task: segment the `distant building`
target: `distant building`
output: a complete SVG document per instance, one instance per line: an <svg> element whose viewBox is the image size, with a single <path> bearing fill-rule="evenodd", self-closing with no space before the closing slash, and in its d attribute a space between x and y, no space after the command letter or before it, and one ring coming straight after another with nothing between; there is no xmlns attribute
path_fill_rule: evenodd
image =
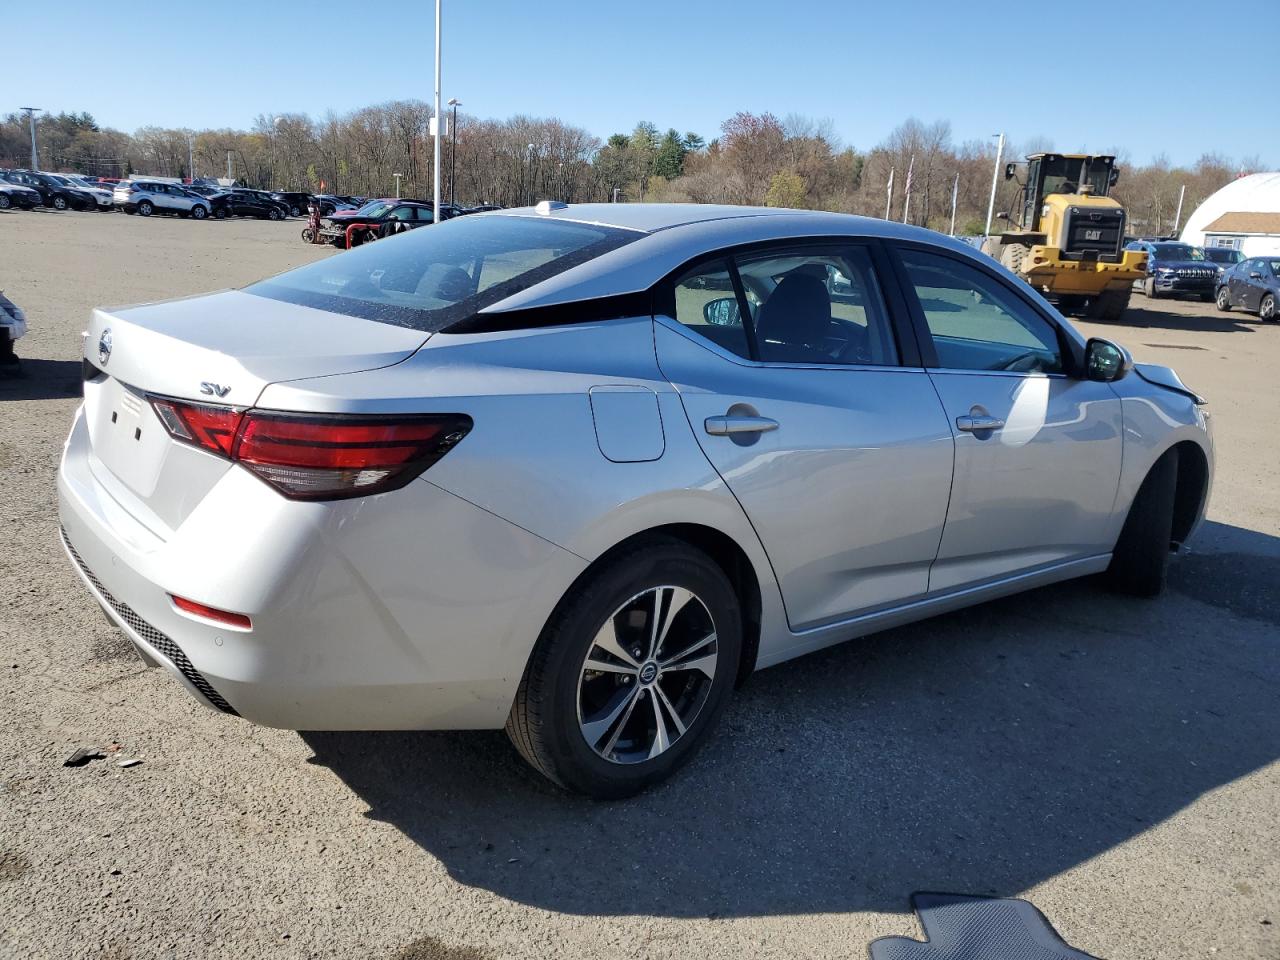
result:
<svg viewBox="0 0 1280 960"><path fill-rule="evenodd" d="M1280 254L1280 172L1251 174L1231 182L1209 197L1188 219L1180 237L1183 242L1198 245L1240 250L1248 257Z"/></svg>

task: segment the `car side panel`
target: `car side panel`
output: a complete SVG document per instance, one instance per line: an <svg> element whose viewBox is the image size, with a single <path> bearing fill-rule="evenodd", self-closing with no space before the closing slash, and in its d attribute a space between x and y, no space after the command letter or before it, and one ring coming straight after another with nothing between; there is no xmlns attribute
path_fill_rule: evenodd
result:
<svg viewBox="0 0 1280 960"><path fill-rule="evenodd" d="M423 476L429 482L591 562L625 539L656 527L683 523L707 526L730 537L749 557L762 593L761 658L778 659L791 640L772 568L749 521L694 439L679 398L655 365L652 317L576 326L473 335L434 335L416 355L401 364L371 373L276 384L266 388L258 404L263 407L338 412L415 411L468 413L476 423L469 435ZM639 387L656 395L666 445L657 459L614 463L599 449L589 392L600 386ZM534 621L550 615L549 609L529 612Z"/></svg>

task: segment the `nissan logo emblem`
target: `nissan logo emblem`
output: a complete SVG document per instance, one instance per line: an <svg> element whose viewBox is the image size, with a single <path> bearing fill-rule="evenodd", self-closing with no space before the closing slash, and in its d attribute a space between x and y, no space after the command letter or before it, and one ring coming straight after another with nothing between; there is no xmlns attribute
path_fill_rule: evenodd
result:
<svg viewBox="0 0 1280 960"><path fill-rule="evenodd" d="M100 364L105 366L110 359L112 348L112 338L111 331L109 328L103 330L98 343L98 356Z"/></svg>

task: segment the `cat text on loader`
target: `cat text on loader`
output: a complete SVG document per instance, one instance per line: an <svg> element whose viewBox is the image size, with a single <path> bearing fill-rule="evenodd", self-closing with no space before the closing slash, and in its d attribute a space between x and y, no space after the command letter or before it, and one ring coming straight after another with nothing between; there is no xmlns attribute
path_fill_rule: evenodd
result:
<svg viewBox="0 0 1280 960"><path fill-rule="evenodd" d="M983 243L983 250L1051 299L1065 312L1087 307L1088 317L1117 321L1126 309L1134 281L1146 277L1146 253L1123 249L1127 215L1119 203L1107 195L1119 176L1112 156L1041 153L1027 157L1025 182L1020 182L1013 211L997 215L1009 224L1007 232L993 234ZM1016 180L1020 164L1010 163L1005 168L1005 180Z"/></svg>

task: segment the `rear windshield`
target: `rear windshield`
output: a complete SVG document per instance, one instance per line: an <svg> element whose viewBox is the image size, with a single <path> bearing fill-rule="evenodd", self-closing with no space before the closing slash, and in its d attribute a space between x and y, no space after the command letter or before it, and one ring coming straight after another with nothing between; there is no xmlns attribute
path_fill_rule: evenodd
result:
<svg viewBox="0 0 1280 960"><path fill-rule="evenodd" d="M517 292L643 236L641 232L540 218L498 215L461 217L374 242L247 287L243 292L428 332L438 332Z"/></svg>

